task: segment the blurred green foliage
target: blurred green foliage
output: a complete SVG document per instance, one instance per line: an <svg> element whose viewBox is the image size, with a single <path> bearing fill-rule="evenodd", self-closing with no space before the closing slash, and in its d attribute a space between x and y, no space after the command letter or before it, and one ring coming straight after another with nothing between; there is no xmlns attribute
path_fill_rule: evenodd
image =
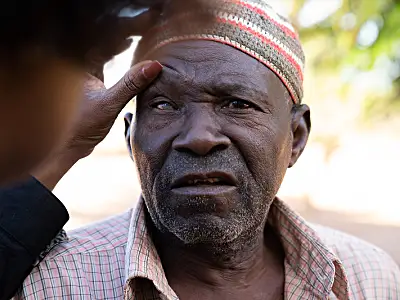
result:
<svg viewBox="0 0 400 300"><path fill-rule="evenodd" d="M400 113L400 0L343 0L339 3L340 7L325 19L306 27L301 24L301 13L308 0L294 0L290 17L298 29L303 43L313 43L314 47L311 57L311 66L315 69L314 73L336 75L343 80L343 93L352 86L357 78L362 74L375 72L379 79L386 78L387 86L386 92L368 93L364 102L364 114L369 117L385 117ZM326 3L331 0L318 0ZM342 76L346 72L347 76Z"/></svg>

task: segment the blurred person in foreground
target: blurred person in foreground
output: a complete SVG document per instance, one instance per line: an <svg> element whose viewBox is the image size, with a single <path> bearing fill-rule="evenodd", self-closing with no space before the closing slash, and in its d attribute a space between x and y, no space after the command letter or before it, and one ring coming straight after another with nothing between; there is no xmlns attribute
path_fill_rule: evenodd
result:
<svg viewBox="0 0 400 300"><path fill-rule="evenodd" d="M0 30L0 122L0 186L24 177L58 144L65 138L65 133L76 113L81 100L86 71L99 77L105 62L131 45L130 35L139 35L149 27L155 14L149 12L148 8L137 7L136 11L143 12L135 18L119 17L119 11L132 6L128 0L112 1L108 0L62 1L37 0L28 2L16 1L8 1L2 8L0 15L2 23ZM136 76L140 73L143 65L130 74ZM29 137L26 132L26 124L29 124ZM135 0L139 3L144 0Z"/></svg>
<svg viewBox="0 0 400 300"><path fill-rule="evenodd" d="M305 148L311 127L309 106L302 104L304 56L297 34L291 24L273 11L264 0L222 1L214 11L215 19L206 26L197 26L194 17L203 12L190 9L184 14L165 20L146 34L136 50L134 62L145 59L158 60L164 67L160 76L149 88L138 96L135 123L131 114L126 115L126 138L129 150L137 165L143 194L135 208L123 214L74 231L50 252L28 277L15 299L184 299L400 299L400 270L393 260L383 251L368 243L332 229L308 223L276 195L287 170L295 164ZM183 32L175 30L177 24L185 24Z"/></svg>
<svg viewBox="0 0 400 300"><path fill-rule="evenodd" d="M74 162L90 153L93 149L107 134L119 113L128 101L156 77L162 68L158 62L145 61L131 68L120 82L110 89L105 89L103 82L92 75L102 78L102 70L104 63L115 55L129 47L131 41L127 37L141 34L156 16L145 10L135 18L116 18L115 14L130 1L54 1L39 0L30 2L10 1L2 4L0 36L0 299L10 299L34 266L63 235L62 229L69 217L65 207L41 182L41 176L47 176L48 166L44 163L46 155L55 155L59 153L57 145L61 145L63 159L56 163L57 170L70 169L69 162ZM40 174L36 178L28 175L33 168ZM68 132L74 137L68 140Z"/></svg>

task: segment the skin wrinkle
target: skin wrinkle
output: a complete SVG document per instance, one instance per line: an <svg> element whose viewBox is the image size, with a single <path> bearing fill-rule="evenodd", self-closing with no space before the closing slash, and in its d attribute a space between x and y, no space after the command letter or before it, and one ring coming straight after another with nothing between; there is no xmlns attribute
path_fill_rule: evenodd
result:
<svg viewBox="0 0 400 300"><path fill-rule="evenodd" d="M167 88L168 86L175 87L179 86L175 83L177 82L181 84L187 83L185 79L186 75L182 75L181 73L174 69L170 67L164 65L164 69L163 72L151 87L146 91L139 96L139 98L143 98L145 99L151 97L148 94L154 93L154 90L157 90L158 94L157 96L161 95L165 97L166 96L172 101L180 96L178 94L174 93L175 89Z"/></svg>
<svg viewBox="0 0 400 300"><path fill-rule="evenodd" d="M169 281L178 291L181 283L189 279L179 272L189 272L217 286L223 281L241 278L246 288L252 286L247 280L259 280L268 277L272 286L282 284L279 279L282 274L281 251L275 234L265 226L269 210L289 165L295 163L307 140L308 130L301 117L308 111L308 106L300 106L296 114L292 114L292 103L287 101L288 91L274 73L254 59L229 46L208 41L186 41L167 45L155 51L149 59L156 59L167 66L158 80L137 98L136 124L131 129L131 146L138 170L145 203L147 208L149 225ZM212 171L219 171L233 174L239 183L235 189L218 195L184 195L175 193L171 188L172 182L186 174L195 173L206 173ZM223 107L227 101L226 96L245 100L260 107L263 111L232 106ZM165 110L154 107L155 97L175 104ZM176 254L187 263L181 264L182 270L176 270ZM236 94L239 87L241 98ZM291 132L298 127L303 130ZM260 288L266 287L260 281Z"/></svg>
<svg viewBox="0 0 400 300"><path fill-rule="evenodd" d="M191 79L184 79L188 77L181 75L177 75L184 78L182 83L179 79L173 80L170 78L176 78L176 74L172 74L167 70L171 68L167 67L163 75L144 93L142 95L150 96L149 94L155 95L169 95L168 99L172 100L174 97L168 94L168 90L161 88L169 85L176 88L181 84L190 84L194 85L200 89L206 89L210 95L215 96L231 95L244 100L250 100L256 97L264 99L268 99L268 95L257 87L257 85L250 83L242 74L220 73L221 79L217 86L201 86L197 84ZM263 109L264 112L272 113L273 107L266 101L257 101L255 104ZM178 71L174 70L177 74L181 74ZM243 89L248 92L243 93ZM248 120L252 122L257 120ZM179 81L179 85L175 83ZM237 82L232 82L233 79ZM239 115L235 116L239 118Z"/></svg>
<svg viewBox="0 0 400 300"><path fill-rule="evenodd" d="M265 191L269 191L268 195L270 192L271 194L271 190L275 192L276 188L269 188L267 184L261 187L261 191L264 193ZM237 238L238 234L239 233L234 230L230 229L231 230L227 230L231 233L234 232L233 235L233 239ZM235 161L236 162L244 161L244 159L242 159L233 155L230 155L229 158L234 157L236 158ZM218 239L229 240L231 239L224 237L222 233L218 238ZM272 150L274 154L274 156L277 156L278 152L282 152L274 148L274 150ZM280 127L278 126L273 126L277 124L273 123L268 125L271 126L275 128L269 131L274 131L274 129ZM164 212L171 216L172 217L170 208L169 208ZM172 226L176 226L177 224L176 219L174 219L174 222L170 221ZM164 184L160 190L164 190L169 189L167 188L169 187ZM179 161L180 164L182 164L182 157L181 157L177 160L176 164ZM158 195L157 194L157 188L154 187L153 190L154 194ZM180 232L178 231L182 230L186 232L184 229L180 228L175 231L175 233ZM221 161L216 165L218 169L221 165ZM172 170L167 171L173 174L174 168L172 168ZM154 177L154 182L157 182L157 176ZM161 214L160 208L157 212L157 214ZM181 235L180 239L185 239L185 237ZM186 80L185 84L189 84L193 82L187 82ZM164 221L162 225L165 226L165 222L167 221ZM171 162L171 165L175 166L175 164ZM253 175L252 178L257 178L257 177ZM250 184L251 183L247 183L247 188ZM204 239L204 233L203 231L202 236ZM197 91L197 86L195 83L196 89ZM138 116L138 121L140 117L141 116ZM276 168L270 168L273 170ZM284 177L282 176L278 176L282 178ZM150 211L150 214L152 214L152 211ZM237 223L234 220L233 223ZM214 231L210 230L210 233ZM194 70L197 68L193 68ZM191 77L190 75L187 77ZM169 177L171 176L167 176L165 177ZM147 198L151 196L149 194L149 196ZM163 168L165 165L164 163ZM278 180L281 181L281 179ZM271 166L266 166L269 167ZM247 193L242 193L245 194ZM169 219L171 218L166 218Z"/></svg>
<svg viewBox="0 0 400 300"><path fill-rule="evenodd" d="M232 89L236 87L240 92L240 88L246 88L248 93L250 92L254 94L259 93L263 94L268 97L257 85L252 83L248 81L248 78L239 72L234 71L232 72L220 72L220 80L218 84L221 90L226 89L224 80L227 80L231 84L226 85L232 87ZM215 62L223 64L227 63L231 60L234 60L239 56L235 55L228 57L222 57L213 55L210 57L202 57L193 58L193 62L199 63L200 72L204 72L204 64L209 65L211 60L214 66ZM189 74L187 68L183 68L182 70L175 69L171 64L165 63L162 60L161 62L165 67L173 71L183 78L184 83L194 83L196 68L194 68L193 74ZM253 71L256 72L266 67L262 64L257 62L253 68ZM168 75L163 74L160 76L160 80L169 80L169 76L174 76L173 74L169 74L169 70L165 70ZM180 49L184 50L191 51L195 49L195 47L188 46L184 46ZM183 59L179 54L171 61ZM205 47L205 51L209 51L212 47L209 46ZM286 94L289 95L285 87L284 89ZM232 83L232 78L236 81ZM290 103L291 103L290 95L289 97ZM214 68L210 67L211 71ZM263 103L268 104L268 101ZM249 89L250 86L253 89ZM184 66L187 64L183 64ZM174 83L173 81L170 83Z"/></svg>

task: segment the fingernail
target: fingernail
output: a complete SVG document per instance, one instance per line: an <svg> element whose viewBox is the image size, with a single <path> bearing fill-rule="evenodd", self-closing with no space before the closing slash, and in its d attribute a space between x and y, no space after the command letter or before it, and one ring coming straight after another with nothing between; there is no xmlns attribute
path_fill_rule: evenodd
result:
<svg viewBox="0 0 400 300"><path fill-rule="evenodd" d="M144 76L148 79L155 79L161 71L163 68L163 67L158 61L154 61L146 65L142 68L142 72Z"/></svg>

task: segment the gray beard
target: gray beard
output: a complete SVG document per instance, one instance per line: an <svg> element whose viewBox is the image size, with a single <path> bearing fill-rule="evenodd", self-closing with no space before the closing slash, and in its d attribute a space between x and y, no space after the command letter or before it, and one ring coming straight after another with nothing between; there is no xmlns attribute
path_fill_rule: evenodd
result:
<svg viewBox="0 0 400 300"><path fill-rule="evenodd" d="M270 206L274 198L276 192L274 188L269 189L268 186L275 187L274 183L262 187L251 175L238 152L234 150L228 150L215 153L209 157L194 158L188 154L170 155L161 171L157 176L151 190L142 185L143 195L149 214L154 225L161 233L172 234L185 245L207 244L218 246L239 244L233 247L238 247L242 244L255 239L263 231ZM177 202L175 198L170 192L170 183L181 174L188 173L188 170L203 171L216 170L229 172L235 174L239 182L237 189L237 194L226 200L231 202L233 207L223 218L212 214L212 200L207 196L203 196L180 198ZM178 206L191 207L195 209L200 206L203 212L210 208L210 213L195 214L186 218L178 214Z"/></svg>

